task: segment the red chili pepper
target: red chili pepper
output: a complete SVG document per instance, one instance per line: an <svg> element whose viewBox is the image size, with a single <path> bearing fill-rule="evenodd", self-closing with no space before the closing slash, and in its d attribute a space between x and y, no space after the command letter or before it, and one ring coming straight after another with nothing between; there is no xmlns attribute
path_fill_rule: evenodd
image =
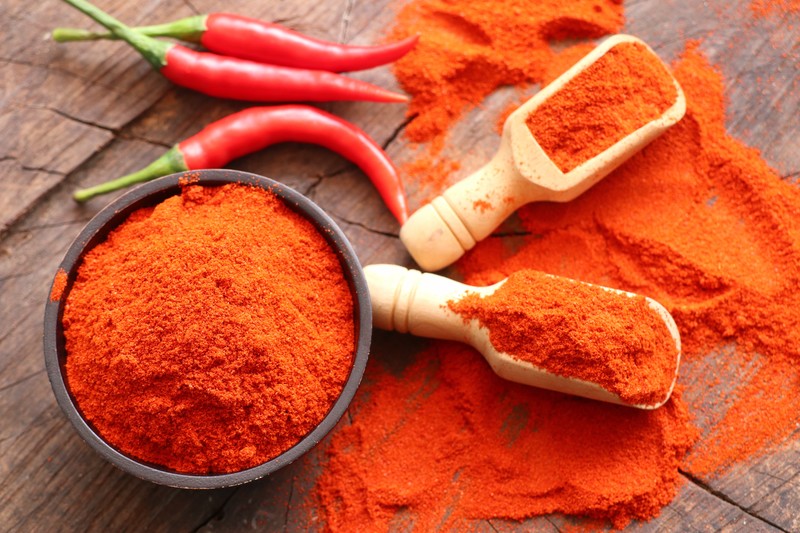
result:
<svg viewBox="0 0 800 533"><path fill-rule="evenodd" d="M408 219L408 211L404 190L396 169L384 151L364 132L354 125L328 113L312 107L299 105L253 107L231 115L208 125L198 133L174 146L161 157L140 171L90 188L76 191L73 196L79 202L138 183L175 172L221 167L234 159L278 143L295 142L318 144L335 152L357 165L371 180L389 209L402 225Z"/></svg>
<svg viewBox="0 0 800 533"><path fill-rule="evenodd" d="M416 35L394 43L375 46L363 46L343 45L306 36L280 25L230 13L212 13L207 15L198 15L163 24L133 28L140 33L153 37L171 37L201 44L210 51L220 54L269 64L337 72L363 70L393 62L402 57L412 49L418 40ZM58 42L116 38L112 33L99 33L69 28L58 28L53 31L53 38Z"/></svg>
<svg viewBox="0 0 800 533"><path fill-rule="evenodd" d="M165 77L177 84L211 96L250 101L299 101L362 100L384 102L407 102L407 97L356 79L347 78L331 72L316 70L309 70L262 64L251 61L195 51L180 45L166 43L138 33L123 24L85 0L63 0L89 16L135 48Z"/></svg>

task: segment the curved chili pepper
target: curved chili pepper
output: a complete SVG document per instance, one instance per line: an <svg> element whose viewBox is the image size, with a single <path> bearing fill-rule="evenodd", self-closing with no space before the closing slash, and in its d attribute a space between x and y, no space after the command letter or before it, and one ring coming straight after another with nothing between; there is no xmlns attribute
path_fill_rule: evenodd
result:
<svg viewBox="0 0 800 533"><path fill-rule="evenodd" d="M198 42L210 51L220 54L269 64L337 72L364 70L396 61L410 51L419 39L416 35L394 43L375 46L357 46L340 44L309 37L277 24L230 13L212 13L205 15L198 15L163 24L133 28L140 33L153 37L172 37L191 42ZM53 38L59 42L116 38L112 33L100 33L68 28L58 28L53 31Z"/></svg>
<svg viewBox="0 0 800 533"><path fill-rule="evenodd" d="M409 218L404 190L396 169L382 148L358 127L335 116L310 106L287 105L268 107L253 107L228 116L208 125L198 133L177 144L157 160L138 172L89 188L77 191L72 196L78 201L85 201L93 197L172 173L182 171L221 167L234 159L278 143L295 142L316 144L335 152L357 165L369 177L392 214L403 224Z"/></svg>
<svg viewBox="0 0 800 533"><path fill-rule="evenodd" d="M253 101L298 101L361 100L383 102L406 102L407 97L356 79L347 78L331 72L316 70L309 70L262 64L251 61L195 51L180 45L166 43L138 33L91 4L85 0L63 0L89 16L135 48L157 70L168 79L177 84L214 97Z"/></svg>

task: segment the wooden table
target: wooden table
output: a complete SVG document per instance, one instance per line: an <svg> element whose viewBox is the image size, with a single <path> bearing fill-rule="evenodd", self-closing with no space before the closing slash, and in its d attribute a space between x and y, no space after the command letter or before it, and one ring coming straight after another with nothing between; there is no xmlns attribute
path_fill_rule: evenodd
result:
<svg viewBox="0 0 800 533"><path fill-rule="evenodd" d="M9 0L0 9L2 72L0 129L0 427L0 528L12 530L107 530L136 529L177 530L302 529L309 526L298 506L310 488L299 473L314 463L313 457L266 479L242 487L204 492L171 489L143 482L111 467L85 445L58 409L45 373L42 352L42 323L44 304L57 263L84 224L112 198L106 196L79 207L69 199L72 189L138 169L205 124L243 107L172 87L126 46L116 43L56 45L45 36L56 25L90 26L88 20L62 3ZM796 86L800 15L754 21L762 28L743 39L735 8L725 1L693 2L643 0L626 2L627 31L643 38L668 59L679 52L687 38L703 38L702 49L723 69L727 82L729 132L763 151L764 158L789 180L800 171L800 92ZM725 530L800 531L800 439L795 437L719 478L686 481L677 498L653 521L630 528L648 531ZM353 243L363 263L380 262L411 263L397 237L398 228L366 178L350 164L321 148L284 144L238 160L230 166L275 178L310 196L339 223ZM393 8L388 1L362 2L323 0L315 2L213 2L209 0L105 0L100 6L129 23L145 23L221 9L279 21L319 37L353 43L373 43L392 22ZM400 163L410 155L403 135L405 106L361 103L338 103L321 106L365 128ZM493 95L457 128L464 171L473 169L494 151L498 141L491 118L516 97L510 89ZM420 348L419 340L376 332L376 352L404 358ZM476 530L514 528L556 530L568 522L564 517L539 517L522 525L496 520L475 523ZM383 68L357 74L363 79L397 89L390 70ZM411 191L412 209L423 199Z"/></svg>

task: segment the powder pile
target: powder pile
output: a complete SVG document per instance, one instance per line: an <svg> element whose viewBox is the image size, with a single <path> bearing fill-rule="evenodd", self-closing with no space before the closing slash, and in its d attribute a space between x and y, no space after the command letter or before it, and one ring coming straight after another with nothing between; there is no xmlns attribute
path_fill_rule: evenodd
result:
<svg viewBox="0 0 800 533"><path fill-rule="evenodd" d="M404 132L411 141L444 141L443 136L470 106L476 105L497 88L504 85L541 82L557 53L548 44L549 40L564 38L598 37L619 31L623 22L623 9L620 2L613 0L572 0L567 8L560 2L500 2L492 0L477 0L454 3L443 0L418 0L408 4L398 13L394 36L421 35L417 47L395 64L395 73L402 87L413 97L408 116L416 116Z"/></svg>
<svg viewBox="0 0 800 533"><path fill-rule="evenodd" d="M668 395L676 374L678 357L676 345L662 317L641 296L629 297L608 291L600 287L551 276L532 270L521 270L513 273L497 291L485 298L474 292L448 306L467 320L476 319L488 330L493 347L517 359L529 362L554 374L597 383L629 404L640 405L659 405Z"/></svg>
<svg viewBox="0 0 800 533"><path fill-rule="evenodd" d="M674 497L679 480L678 465L695 437L679 392L663 407L651 412L579 398L512 383L495 376L481 355L462 344L438 342L398 375L375 364L368 368L365 388L352 406L353 424L341 428L335 435L328 451L329 459L315 489L328 528L335 531L387 530L406 512L416 531L466 529L465 519L498 517L518 518L553 512L572 513L610 519L620 528L633 519L653 516Z"/></svg>
<svg viewBox="0 0 800 533"><path fill-rule="evenodd" d="M233 472L261 464L293 446L322 420L339 395L349 373L355 347L353 300L335 252L309 221L288 208L276 195L258 188L232 184L214 188L192 185L156 206L135 211L101 243L86 254L67 298L63 319L66 341L68 386L81 411L106 441L126 455L184 473L204 474Z"/></svg>
<svg viewBox="0 0 800 533"><path fill-rule="evenodd" d="M537 142L560 169L566 173L610 147L619 140L659 117L676 102L677 92L671 76L658 57L653 55L643 44L625 42L615 46L594 63L573 78L532 112L526 119L526 124Z"/></svg>
<svg viewBox="0 0 800 533"><path fill-rule="evenodd" d="M647 295L664 304L677 320L684 352L678 391L664 407L654 412L640 412L523 387L498 379L475 351L455 343L435 342L401 373L372 364L368 371L369 386L354 404L352 422L334 435L328 450L329 461L313 493L323 521L333 530L373 529L413 524L418 530L457 528L470 519L521 518L556 512L592 516L622 527L633 519L651 519L673 498L682 479L679 469L702 479L791 435L800 420L800 264L800 190L780 179L758 154L726 134L722 78L691 42L672 70L687 97L687 117L581 197L566 204L535 203L521 210L518 216L529 236L483 240L457 264L467 283L486 286L523 269L533 269ZM420 47L403 61L396 73L413 97L412 110L420 115L409 124L410 140L443 143L443 135L469 104L475 104L498 83L523 83L518 59L523 49L529 81L560 74L573 47L556 54L542 37L543 28L559 28L561 37L618 31L623 7L617 3L573 2L568 10L560 3L472 2L468 4L418 0L404 6L396 33L422 32ZM704 426L700 437L691 426L689 412ZM585 16L597 6L597 19Z"/></svg>

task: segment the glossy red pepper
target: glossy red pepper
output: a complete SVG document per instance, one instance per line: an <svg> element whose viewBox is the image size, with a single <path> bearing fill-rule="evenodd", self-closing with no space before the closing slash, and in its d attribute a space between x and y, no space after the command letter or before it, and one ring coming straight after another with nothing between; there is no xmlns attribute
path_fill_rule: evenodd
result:
<svg viewBox="0 0 800 533"><path fill-rule="evenodd" d="M198 15L163 24L133 28L137 32L153 37L171 37L202 44L207 50L220 54L269 64L337 72L363 70L393 62L402 57L412 49L418 40L418 35L397 42L374 46L354 46L325 41L301 34L278 24L229 13L212 13L207 15ZM112 33L99 33L69 28L57 28L53 33L53 38L58 42L116 38Z"/></svg>
<svg viewBox="0 0 800 533"><path fill-rule="evenodd" d="M136 32L85 0L63 0L86 14L134 47L165 77L177 84L211 96L232 99L254 101L308 101L361 100L383 102L407 102L407 97L359 80L348 78L328 71L298 69L257 63L252 61L199 52L183 46L160 41Z"/></svg>
<svg viewBox="0 0 800 533"><path fill-rule="evenodd" d="M176 145L161 157L140 171L96 186L74 192L74 199L81 201L168 174L180 171L222 167L232 160L275 144L285 142L311 143L330 149L357 165L369 177L392 214L403 224L409 218L405 194L396 169L384 151L361 129L333 115L309 106L288 105L269 107L253 107L231 115L206 126L202 131Z"/></svg>

